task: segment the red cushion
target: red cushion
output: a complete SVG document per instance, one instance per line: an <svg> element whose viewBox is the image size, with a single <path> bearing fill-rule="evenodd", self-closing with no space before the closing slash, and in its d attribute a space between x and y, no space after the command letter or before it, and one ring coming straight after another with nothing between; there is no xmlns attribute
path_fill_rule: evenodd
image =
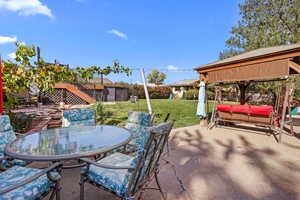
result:
<svg viewBox="0 0 300 200"><path fill-rule="evenodd" d="M259 115L270 116L270 115L273 110L273 106L258 106L240 105L217 104L217 110L220 111L230 112L243 113L248 114Z"/></svg>
<svg viewBox="0 0 300 200"><path fill-rule="evenodd" d="M222 111L231 112L231 107L232 105L221 104L217 104L217 109L218 111Z"/></svg>
<svg viewBox="0 0 300 200"><path fill-rule="evenodd" d="M270 115L273 110L273 106L250 106L250 114L260 115L269 116L270 116Z"/></svg>
<svg viewBox="0 0 300 200"><path fill-rule="evenodd" d="M233 105L232 108L232 112L241 113L243 113L248 114L249 112L249 105Z"/></svg>

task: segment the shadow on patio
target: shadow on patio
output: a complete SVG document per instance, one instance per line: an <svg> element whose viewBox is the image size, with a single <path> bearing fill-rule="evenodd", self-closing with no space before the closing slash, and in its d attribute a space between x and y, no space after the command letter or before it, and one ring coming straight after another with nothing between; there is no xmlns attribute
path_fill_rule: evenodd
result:
<svg viewBox="0 0 300 200"><path fill-rule="evenodd" d="M251 199L255 200L264 199L284 199L295 200L300 198L299 155L300 157L299 148L300 143L294 138L286 138L289 140L285 144L279 145L270 137L237 131L218 128L211 131L198 127L191 127L177 130L173 133L172 144L172 150L170 156L166 159L175 165L176 171L179 181L176 180L170 166L166 165L160 176L170 199ZM148 193L147 199L154 199L152 194Z"/></svg>
<svg viewBox="0 0 300 200"><path fill-rule="evenodd" d="M296 200L300 198L300 168L299 164L300 153L299 149L300 143L298 139L285 136L283 145L275 142L273 137L248 133L242 131L217 128L210 131L204 128L197 126L184 128L175 129L170 140L170 154L165 154L164 160L161 161L161 171L159 176L164 190L167 194L168 199L184 199L188 200L213 199L259 200L263 199L282 200ZM79 169L65 170L63 174L63 182L62 199L79 199ZM91 200L101 199L105 200L114 199L111 195L105 192L100 192L95 187L88 186L86 190L86 199ZM159 192L149 190L144 193L143 199L150 200L156 200L161 198Z"/></svg>

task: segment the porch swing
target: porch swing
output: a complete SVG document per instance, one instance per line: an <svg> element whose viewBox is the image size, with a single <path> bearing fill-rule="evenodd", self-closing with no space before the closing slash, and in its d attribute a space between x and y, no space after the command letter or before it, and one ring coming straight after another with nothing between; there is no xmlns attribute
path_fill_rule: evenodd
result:
<svg viewBox="0 0 300 200"><path fill-rule="evenodd" d="M246 104L242 105L238 105L226 104L222 103L222 91L220 86L215 88L215 96L213 112L210 121L209 128L214 128L212 127L221 123L219 122L227 122L236 123L251 124L260 127L267 128L273 132L277 132L284 129L284 124L289 124L290 128L290 133L293 133L293 123L291 114L292 104L293 88L293 84L284 81L281 86L276 89L276 94L275 101L274 105L250 105ZM289 116L287 121L286 119L287 113Z"/></svg>
<svg viewBox="0 0 300 200"><path fill-rule="evenodd" d="M281 46L258 49L202 66L194 69L199 73L201 79L208 83L218 84L215 90L214 108L212 112L209 128L212 128L220 122L229 122L229 124L240 123L244 123L267 128L271 130L276 140L281 143L283 133L293 135L293 123L291 113L294 87L290 80L295 75L300 74L300 45L286 45ZM250 83L266 82L277 81L282 83L276 92L277 96L276 101L273 105L264 105L254 106L245 104L246 89ZM224 84L238 84L240 91L240 105L232 105L222 104L222 93L220 87ZM286 125L290 126L288 132Z"/></svg>

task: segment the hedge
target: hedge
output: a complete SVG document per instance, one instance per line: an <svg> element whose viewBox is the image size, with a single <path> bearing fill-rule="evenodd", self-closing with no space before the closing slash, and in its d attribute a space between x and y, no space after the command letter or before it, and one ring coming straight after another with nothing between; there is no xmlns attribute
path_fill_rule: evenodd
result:
<svg viewBox="0 0 300 200"><path fill-rule="evenodd" d="M153 87L148 87L148 89L149 95L151 99L168 99L172 91L171 87L165 86L155 86ZM140 99L145 99L145 97L144 86L142 85L135 84L133 85L128 85L129 91L129 96L136 96Z"/></svg>
<svg viewBox="0 0 300 200"><path fill-rule="evenodd" d="M190 89L192 90L185 91L183 97L184 99L189 100L194 100L198 99L199 91L200 90L194 89Z"/></svg>

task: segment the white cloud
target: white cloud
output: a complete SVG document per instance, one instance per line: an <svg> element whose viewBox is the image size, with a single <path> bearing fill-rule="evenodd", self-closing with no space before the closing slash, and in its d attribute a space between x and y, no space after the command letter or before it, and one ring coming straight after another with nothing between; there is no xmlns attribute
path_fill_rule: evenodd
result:
<svg viewBox="0 0 300 200"><path fill-rule="evenodd" d="M16 58L16 54L14 52L7 55L10 59L15 59Z"/></svg>
<svg viewBox="0 0 300 200"><path fill-rule="evenodd" d="M168 70L173 71L177 71L179 68L176 66L172 65L168 65L167 68Z"/></svg>
<svg viewBox="0 0 300 200"><path fill-rule="evenodd" d="M124 33L115 29L111 29L113 30L108 31L108 33L115 35L123 39L128 40L128 36Z"/></svg>
<svg viewBox="0 0 300 200"><path fill-rule="evenodd" d="M16 40L18 39L14 36L15 37L4 36L0 36L0 44L10 43L18 41Z"/></svg>
<svg viewBox="0 0 300 200"><path fill-rule="evenodd" d="M18 14L24 16L35 15L39 14L47 16L50 18L54 18L54 16L51 11L47 6L43 4L38 0L0 0L0 10L2 9L11 11L16 12L18 12Z"/></svg>

